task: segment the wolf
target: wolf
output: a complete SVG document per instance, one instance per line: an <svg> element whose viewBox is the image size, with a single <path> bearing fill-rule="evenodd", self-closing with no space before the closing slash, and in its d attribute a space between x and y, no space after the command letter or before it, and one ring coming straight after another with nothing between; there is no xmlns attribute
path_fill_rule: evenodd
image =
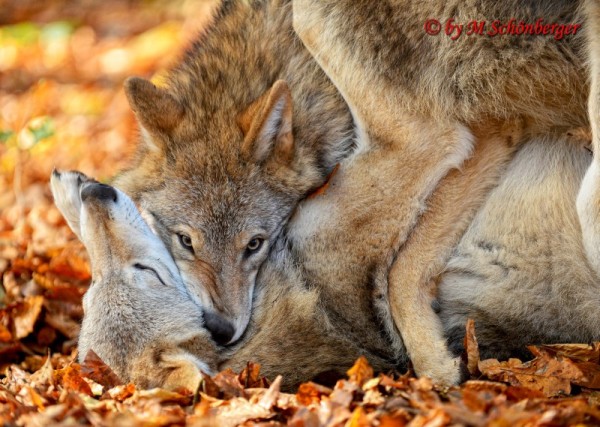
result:
<svg viewBox="0 0 600 427"><path fill-rule="evenodd" d="M308 271L314 287L327 280L352 283L352 301L365 305L364 298L381 308L377 318L394 338L393 348L406 346L418 372L450 382L457 381L455 361L449 357L428 294L432 275L437 274L515 147L501 145L504 152L491 160L481 186L462 199L454 195L437 235L446 243L436 246L423 238L408 254L426 253L427 263L414 254L400 258L399 249L405 245L436 186L450 170L461 165L483 138L501 133L500 140L516 140L513 123L523 123L527 137L587 124L585 55L581 33L557 42L549 38L480 38L466 41L426 35L421 25L434 14L484 20L517 18L529 21L543 15L547 20L577 21L583 19L576 2L529 3L455 2L441 8L433 4L417 6L405 1L356 3L295 1L282 1L224 2L211 28L198 40L172 72L165 89L140 79L129 80L125 90L141 125L143 138L132 166L115 181L148 211L151 221L172 252L193 295L208 308L207 325L219 342L231 345L241 338L248 324L257 272L283 229ZM337 162L342 164L325 196L297 204L324 181ZM339 231L317 237L318 221L339 224ZM305 211L286 226L294 209ZM352 317L352 307L344 307L342 316ZM509 130L495 123L507 123Z"/></svg>
<svg viewBox="0 0 600 427"><path fill-rule="evenodd" d="M140 204L151 225L159 234L174 258L191 293L205 309L207 326L220 344L234 343L243 335L250 318L253 290L257 273L298 202L321 185L353 144L352 119L340 95L294 34L291 19L291 1L224 1L216 14L213 25L195 41L169 75L166 89L139 78L130 78L125 85L126 94L139 122L142 138L131 166L117 176L113 183Z"/></svg>
<svg viewBox="0 0 600 427"><path fill-rule="evenodd" d="M201 372L213 374L219 361L215 345L204 325L202 310L189 296L173 260L162 241L152 233L129 197L117 189L97 182L78 172L60 172L56 170L51 175L51 187L55 203L73 231L85 245L91 261L93 282L83 298L84 318L78 342L79 359L82 363L90 349L110 366L123 381L132 381L145 388L161 386L167 388L186 387L194 391L201 380Z"/></svg>
<svg viewBox="0 0 600 427"><path fill-rule="evenodd" d="M454 350L459 350L466 317L476 319L478 339L484 356L500 357L529 343L589 341L600 338L600 328L596 320L599 306L598 275L586 257L576 209L575 193L591 159L584 142L567 134L529 141L507 163L490 194L468 228L439 278L440 315ZM198 367L243 369L249 359L261 363L263 373L269 377L284 374L283 387L288 390L309 379L330 381L343 373L359 355L365 355L378 371L406 369L406 353L401 363L388 333L377 319L378 309L365 298L367 291L353 299L349 282L325 282L316 286L288 239L279 239L258 273L252 318L244 336L233 346L217 347L215 356L209 339L196 346L178 346L180 368L187 373L167 381L171 367L166 363L153 363L145 351L134 351L131 345L153 348L154 334L148 334L147 313L164 323L176 321L176 325L161 330L160 349L167 343L179 343L182 337L192 336L209 337L201 321L178 320L178 310L172 310L164 317L158 317L165 306L146 295L165 295L149 284L107 299L94 298L101 289L95 272L94 284L85 298L85 315L81 333L80 354L90 347L104 356L128 350L128 357L107 358L109 365L119 372L123 363L152 367L154 385L184 386L193 389ZM467 161L461 170L454 170L445 177L426 204L433 208L420 217L401 257L416 253L414 237L429 238L439 219L444 219L446 207L463 193L477 187L487 175L489 160L500 153L497 140L490 140ZM130 229L113 225L134 212L134 224L144 220L123 202L112 204L113 193L102 190L112 209L110 215L97 215L104 220L93 240L96 246L115 245L112 252L90 250L94 272L108 258L126 256L126 251L116 250L132 241ZM73 185L64 187L59 196L55 177L52 185L58 203L73 228L77 231L78 210L59 200L79 200L81 189L74 174ZM123 287L127 287L132 274L127 262L114 262L110 275ZM130 316L127 329L121 330L120 311L133 304L141 316ZM158 239L148 232L138 238L150 246ZM194 305L191 295L177 293ZM343 315L350 305L354 316ZM152 280L154 275L146 275L143 280ZM188 320L191 313L186 311L183 316Z"/></svg>
<svg viewBox="0 0 600 427"><path fill-rule="evenodd" d="M579 293L554 274L544 278L546 286L561 285L563 294L587 295L596 292L594 281L598 267L598 174L597 169L598 143L598 83L600 46L597 39L600 7L596 0L576 2L487 2L473 1L418 5L406 1L370 2L327 1L295 0L294 5L294 28L307 48L343 95L357 124L357 133L377 147L399 134L394 125L410 111L425 120L455 119L473 129L492 120L509 121L518 116L524 125L523 140L535 144L545 141L551 154L569 127L592 125L594 160L588 169L577 197L577 215L583 235L572 234L573 240L584 244L586 261L595 266L582 286L587 290ZM386 323L388 328L398 328L413 362L424 365L417 372L430 369L440 359L426 354L440 354L430 343L438 342L442 326L427 308L432 301L428 292L452 282L455 292L465 280L467 290L456 300L465 305L470 300L471 306L458 308L458 302L441 320L455 319L450 335L453 349L460 346L465 315L480 310L479 318L489 315L484 327L491 329L502 311L489 308L488 301L497 301L495 278L488 274L476 274L484 267L464 261L473 251L463 257L462 263L470 266L464 275L449 281L444 279L449 257L457 250L455 246L473 217L469 206L485 200L481 193L459 195L441 187L421 219L429 228L413 228L390 267L387 283L381 280L378 295L389 293L388 305L395 324ZM452 18L464 22L474 18L484 22L518 20L530 23L541 17L550 22L582 23L585 31L559 42L538 37L480 38L452 40L448 37L432 37L413 23L427 22L434 15L442 21ZM539 305L527 291L522 291L517 318L545 328L543 315L532 314ZM533 290L540 277L512 273L507 284ZM578 335L547 321L557 330L554 336L545 330L538 335L553 340L560 336L573 338ZM582 340L597 335L595 326L577 330ZM565 263L550 253L543 262ZM592 84L587 86L588 72L585 64L589 57ZM577 192L565 178L572 193L565 203L570 203ZM501 229L494 229L495 237L505 243L500 237ZM554 73L561 75L561 80L555 84ZM506 309L511 300L497 306ZM590 93L587 111L584 103ZM549 304L558 310L551 298ZM540 268L538 263L527 268Z"/></svg>

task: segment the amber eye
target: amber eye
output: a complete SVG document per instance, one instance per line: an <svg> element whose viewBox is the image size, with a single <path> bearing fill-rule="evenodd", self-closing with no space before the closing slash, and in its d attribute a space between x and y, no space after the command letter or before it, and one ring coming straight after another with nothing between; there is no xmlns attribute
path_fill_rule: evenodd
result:
<svg viewBox="0 0 600 427"><path fill-rule="evenodd" d="M254 239L250 240L247 246L247 250L249 253L253 253L258 251L262 246L264 239L260 238L252 238Z"/></svg>
<svg viewBox="0 0 600 427"><path fill-rule="evenodd" d="M183 234L178 234L179 241L182 247L191 252L193 252L193 249L192 240L190 236Z"/></svg>

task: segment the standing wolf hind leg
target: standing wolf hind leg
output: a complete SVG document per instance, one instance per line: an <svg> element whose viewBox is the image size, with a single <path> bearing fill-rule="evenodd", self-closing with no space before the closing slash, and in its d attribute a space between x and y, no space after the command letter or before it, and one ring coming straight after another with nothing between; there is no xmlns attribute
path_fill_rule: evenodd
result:
<svg viewBox="0 0 600 427"><path fill-rule="evenodd" d="M470 131L456 121L437 120L398 109L402 93L393 80L379 72L378 65L362 57L354 44L358 40L365 40L376 28L354 25L345 16L351 5L338 2L295 0L294 5L294 27L305 45L342 94L351 109L357 129L359 150L350 161L341 166L347 168L346 180L360 181L366 170L379 170L379 182L384 188L380 195L394 219L380 220L378 233L394 236L385 256L381 257L385 279L399 248L406 240L424 209L427 200L442 179L451 169L459 167L470 156L474 139ZM435 354L420 349L420 344L411 340L407 341L409 354L419 359L416 365L418 375L431 375L435 380L445 383L456 383L459 378L458 366L445 348L442 332L428 303L423 303L419 289L412 289L399 304L422 308L427 313L410 319L393 317L396 326L402 334L408 328L416 328L422 332L420 342L432 343L427 348L435 347ZM395 282L401 276L394 274L388 288L400 286L422 287L420 274L417 282ZM465 200L450 199L456 203L440 203L446 208L469 215L456 204L464 205ZM353 193L346 196L351 200L339 199L338 204L350 212L353 201L359 198ZM477 204L481 194L472 194L470 202ZM432 370L427 367L436 364L445 368ZM421 358L431 358L432 363L421 363ZM357 191L368 191L355 184ZM394 314L403 312L393 309ZM496 176L490 169L490 176ZM455 218L459 223L463 218ZM445 242L450 246L454 242Z"/></svg>

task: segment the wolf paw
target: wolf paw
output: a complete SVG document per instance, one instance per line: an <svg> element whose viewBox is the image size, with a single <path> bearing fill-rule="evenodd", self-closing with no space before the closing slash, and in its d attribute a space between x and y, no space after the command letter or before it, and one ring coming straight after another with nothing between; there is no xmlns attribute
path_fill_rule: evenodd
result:
<svg viewBox="0 0 600 427"><path fill-rule="evenodd" d="M461 371L461 362L460 358L453 358L446 354L435 357L430 357L425 361L418 362L413 360L413 366L418 377L429 377L436 383L445 386L450 386L459 384L462 378Z"/></svg>

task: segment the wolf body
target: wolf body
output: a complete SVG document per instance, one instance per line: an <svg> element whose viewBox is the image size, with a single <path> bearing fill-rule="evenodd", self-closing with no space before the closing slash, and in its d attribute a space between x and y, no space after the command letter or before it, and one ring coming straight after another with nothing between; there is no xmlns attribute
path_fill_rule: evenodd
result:
<svg viewBox="0 0 600 427"><path fill-rule="evenodd" d="M563 134L565 129L587 124L587 76L584 64L587 55L582 32L558 41L545 37L483 37L457 40L425 34L422 24L433 16L482 21L517 19L577 22L583 19L579 2L460 2L420 5L405 1L379 2L318 2L303 0L289 1L224 2L212 26L195 44L172 72L164 89L139 79L130 80L125 89L145 135L132 166L114 181L140 203L175 259L188 288L209 313L206 324L222 343L233 344L242 338L250 317L256 277L285 227L286 235L280 238L303 266L301 276L311 290L318 290L319 304L330 308L341 319L337 328L384 361L402 362L406 347L418 373L449 383L458 381L458 366L445 347L441 324L431 309L431 282L443 269L450 254L520 144L546 134ZM342 164L323 195L297 204L324 181L337 162ZM454 170L471 157L471 166L464 182ZM437 224L427 231L418 224ZM364 327L357 326L366 316L370 319ZM286 222L298 207L288 228ZM452 188L462 188L465 198Z"/></svg>

